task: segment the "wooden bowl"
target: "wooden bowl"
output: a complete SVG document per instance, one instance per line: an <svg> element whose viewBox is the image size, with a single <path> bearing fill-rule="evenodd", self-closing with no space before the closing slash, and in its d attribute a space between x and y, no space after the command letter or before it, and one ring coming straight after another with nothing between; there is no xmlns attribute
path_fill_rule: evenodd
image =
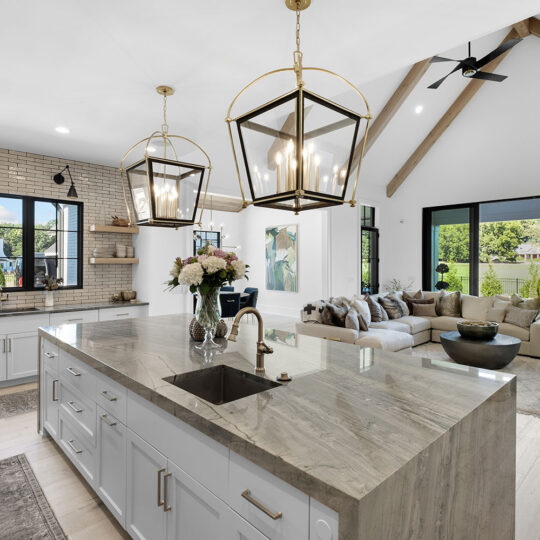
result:
<svg viewBox="0 0 540 540"><path fill-rule="evenodd" d="M126 301L130 301L135 299L136 297L136 291L123 291L121 292L123 300Z"/></svg>

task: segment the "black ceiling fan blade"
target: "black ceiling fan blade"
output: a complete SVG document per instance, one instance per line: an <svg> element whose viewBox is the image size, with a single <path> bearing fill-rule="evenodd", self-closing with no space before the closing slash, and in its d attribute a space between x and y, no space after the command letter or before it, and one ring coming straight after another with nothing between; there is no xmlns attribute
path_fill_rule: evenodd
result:
<svg viewBox="0 0 540 540"><path fill-rule="evenodd" d="M471 78L473 78L490 81L501 82L507 78L507 76L491 73L478 71L478 72L471 76Z"/></svg>
<svg viewBox="0 0 540 540"><path fill-rule="evenodd" d="M462 62L460 62L454 69L445 76L427 87L430 89L437 89L442 83L448 77L455 72L462 68Z"/></svg>
<svg viewBox="0 0 540 540"><path fill-rule="evenodd" d="M522 38L514 38L507 41L485 56L477 61L477 68L479 69L510 49L522 40Z"/></svg>
<svg viewBox="0 0 540 540"><path fill-rule="evenodd" d="M430 63L445 62L460 62L460 60L456 60L444 57L438 56L434 56L430 59Z"/></svg>

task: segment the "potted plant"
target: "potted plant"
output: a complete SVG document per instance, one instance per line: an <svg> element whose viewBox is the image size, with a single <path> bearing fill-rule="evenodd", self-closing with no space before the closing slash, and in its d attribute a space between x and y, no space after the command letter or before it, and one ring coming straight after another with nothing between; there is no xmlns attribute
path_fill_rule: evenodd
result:
<svg viewBox="0 0 540 540"><path fill-rule="evenodd" d="M53 277L46 275L42 281L44 285L45 291L45 307L54 307L54 300L53 291L57 290L63 282L63 278L59 278Z"/></svg>
<svg viewBox="0 0 540 540"><path fill-rule="evenodd" d="M213 340L217 325L220 319L221 313L219 298L219 290L224 285L245 277L247 273L248 266L232 252L226 252L211 245L207 245L197 251L197 256L189 257L185 259L176 258L171 273L172 278L168 283L169 291L180 285L189 287L190 292L197 295L197 305L195 315L197 321L203 328L205 332L204 340L200 348L209 348L217 346Z"/></svg>

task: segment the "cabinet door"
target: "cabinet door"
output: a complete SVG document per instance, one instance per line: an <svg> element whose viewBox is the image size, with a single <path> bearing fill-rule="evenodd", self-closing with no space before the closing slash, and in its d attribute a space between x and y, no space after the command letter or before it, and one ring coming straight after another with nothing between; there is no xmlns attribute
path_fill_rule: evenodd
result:
<svg viewBox="0 0 540 540"><path fill-rule="evenodd" d="M173 463L169 460L167 474L164 487L165 508L167 516L167 540L204 540L224 538L223 532L226 528L227 507L222 501Z"/></svg>
<svg viewBox="0 0 540 540"><path fill-rule="evenodd" d="M6 380L7 376L7 335L0 334L0 381Z"/></svg>
<svg viewBox="0 0 540 540"><path fill-rule="evenodd" d="M127 456L127 471L126 482L127 486L126 529L132 538L143 540L164 540L166 536L166 515L163 504L159 506L159 502L163 501L163 477L166 471L167 459L160 453L130 430L126 428Z"/></svg>
<svg viewBox="0 0 540 540"><path fill-rule="evenodd" d="M97 411L97 431L98 451L96 485L98 493L103 501L119 522L125 527L126 483L125 452L126 448L126 427L117 419L98 406Z"/></svg>
<svg viewBox="0 0 540 540"><path fill-rule="evenodd" d="M268 537L263 534L245 520L233 510L227 507L226 526L227 534L222 536L225 540L269 540Z"/></svg>
<svg viewBox="0 0 540 540"><path fill-rule="evenodd" d="M11 334L7 336L7 378L8 380L37 375L38 366L38 337L36 332L26 332L18 334Z"/></svg>
<svg viewBox="0 0 540 540"><path fill-rule="evenodd" d="M54 440L58 441L59 410L58 391L58 387L59 383L57 373L52 369L44 367L41 382L42 401L43 405L42 410L42 415L43 426Z"/></svg>

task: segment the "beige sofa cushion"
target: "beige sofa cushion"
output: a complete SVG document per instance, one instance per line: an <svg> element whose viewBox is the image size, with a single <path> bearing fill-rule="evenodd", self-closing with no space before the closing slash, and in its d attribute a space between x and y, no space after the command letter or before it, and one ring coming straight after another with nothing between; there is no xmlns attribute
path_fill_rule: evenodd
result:
<svg viewBox="0 0 540 540"><path fill-rule="evenodd" d="M353 297L351 301L351 305L359 314L363 316L368 326L370 325L371 321L371 314L370 309L367 302L363 298L357 297Z"/></svg>
<svg viewBox="0 0 540 540"><path fill-rule="evenodd" d="M499 325L499 333L507 335L521 339L523 341L529 341L530 337L530 332L529 328L522 328L513 324L508 323L504 322Z"/></svg>
<svg viewBox="0 0 540 540"><path fill-rule="evenodd" d="M380 329L370 329L369 332L360 332L358 338L355 343L363 347L370 347L394 352L409 348L413 346L413 337L403 332Z"/></svg>
<svg viewBox="0 0 540 540"><path fill-rule="evenodd" d="M398 320L393 320L377 322L371 324L369 329L382 329L391 330L399 332L403 332L408 334L412 332L410 332L410 326L404 323L398 321L402 319L396 319Z"/></svg>
<svg viewBox="0 0 540 540"><path fill-rule="evenodd" d="M485 321L487 318L488 311L493 305L493 297L479 297L467 295L462 295L461 315L466 319Z"/></svg>
<svg viewBox="0 0 540 540"><path fill-rule="evenodd" d="M435 302L439 293L435 291L422 291L422 292L424 299L434 299Z"/></svg>
<svg viewBox="0 0 540 540"><path fill-rule="evenodd" d="M417 317L412 315L408 315L396 320L395 322L403 323L408 325L410 329L410 333L414 334L431 329L431 323L430 319L422 317Z"/></svg>
<svg viewBox="0 0 540 540"><path fill-rule="evenodd" d="M440 317L436 317L431 319L431 327L434 329L444 331L457 331L457 321L463 321L463 318L444 316Z"/></svg>
<svg viewBox="0 0 540 540"><path fill-rule="evenodd" d="M296 329L297 333L315 337L332 339L347 343L354 343L358 338L359 332L355 330L347 328L342 328L323 324L296 322Z"/></svg>

